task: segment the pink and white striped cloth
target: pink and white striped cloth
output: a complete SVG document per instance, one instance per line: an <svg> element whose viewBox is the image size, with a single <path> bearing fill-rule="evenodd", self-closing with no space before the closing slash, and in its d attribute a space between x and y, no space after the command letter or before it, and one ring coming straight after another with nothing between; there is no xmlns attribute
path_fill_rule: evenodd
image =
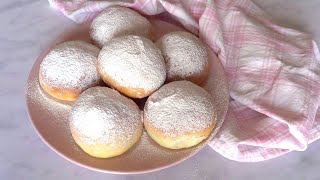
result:
<svg viewBox="0 0 320 180"><path fill-rule="evenodd" d="M132 8L143 14L150 15L160 14L164 17L172 17L180 23L187 29L196 34L215 51L224 67L229 82L231 101L225 122L210 145L216 151L225 157L233 160L253 162L266 160L294 150L299 151L305 150L308 144L320 138L320 56L316 43L306 34L290 29L279 26L270 21L267 14L249 0L190 0L186 1L178 0L93 0L49 0L50 4L75 21L79 23L87 21L95 16L105 8L112 5L119 5Z"/></svg>

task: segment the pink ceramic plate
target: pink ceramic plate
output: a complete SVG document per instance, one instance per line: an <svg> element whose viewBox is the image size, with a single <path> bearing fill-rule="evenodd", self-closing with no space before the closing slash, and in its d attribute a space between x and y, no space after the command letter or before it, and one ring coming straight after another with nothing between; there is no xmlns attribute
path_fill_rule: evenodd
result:
<svg viewBox="0 0 320 180"><path fill-rule="evenodd" d="M210 76L203 86L210 92L215 100L216 104L218 119L217 125L207 140L194 147L180 150L170 150L162 147L155 143L145 132L139 141L128 151L122 155L117 157L106 159L95 158L88 155L79 148L72 138L68 123L68 118L71 108L72 103L69 103L55 100L41 90L39 86L38 79L39 65L45 56L53 46L65 41L81 39L90 42L88 31L89 25L82 25L61 35L55 42L42 53L33 66L28 79L28 83L26 99L27 106L30 118L33 124L35 129L46 144L63 157L79 165L96 171L112 173L143 173L162 169L178 163L192 156L207 144L210 139L212 139L222 125L228 106L228 92L226 78L224 74L223 69L215 54L211 51L210 64ZM162 21L151 19L154 29L155 39L170 31L183 30L179 27Z"/></svg>

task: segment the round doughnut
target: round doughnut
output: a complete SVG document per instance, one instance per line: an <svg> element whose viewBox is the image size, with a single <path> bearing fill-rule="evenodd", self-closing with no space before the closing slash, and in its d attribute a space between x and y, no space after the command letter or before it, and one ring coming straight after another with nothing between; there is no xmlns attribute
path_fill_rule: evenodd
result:
<svg viewBox="0 0 320 180"><path fill-rule="evenodd" d="M187 80L199 85L207 78L209 72L208 55L207 47L199 38L189 32L177 31L175 32L171 32L164 35L155 43L160 49L164 57L166 63L167 73L167 80L168 82L180 80Z"/></svg>
<svg viewBox="0 0 320 180"><path fill-rule="evenodd" d="M144 125L150 137L156 141L161 146L172 149L179 149L191 147L200 143L200 142L208 137L215 126L216 120L216 114L213 100L210 94L202 88L188 81L174 81L163 86L149 97L144 108Z"/></svg>
<svg viewBox="0 0 320 180"><path fill-rule="evenodd" d="M98 58L98 64L97 69L105 83L129 97L136 98L142 98L149 95L160 87L164 82L166 78L166 73L165 64L161 52L150 40L143 37L131 35L115 38L107 42L100 52Z"/></svg>
<svg viewBox="0 0 320 180"><path fill-rule="evenodd" d="M116 91L107 87L92 87L83 92L75 102L72 108L70 119L70 127L72 136L77 144L87 153L92 156L99 158L107 158L117 156L122 154L132 147L140 138L143 129L142 116L140 109L132 100L122 95Z"/></svg>
<svg viewBox="0 0 320 180"><path fill-rule="evenodd" d="M46 56L41 63L39 71L39 83L43 90L52 96L58 99L62 100L73 101L85 90L90 87L95 86L102 82L99 74L96 69L97 59L100 49L97 47L83 41L69 41L60 44L54 47Z"/></svg>
<svg viewBox="0 0 320 180"><path fill-rule="evenodd" d="M99 47L102 47L106 42L115 37L126 35L135 35L147 37L151 36L151 23L144 17L135 11L125 7L115 6L107 9L98 15L92 22L90 29L90 35L91 37Z"/></svg>

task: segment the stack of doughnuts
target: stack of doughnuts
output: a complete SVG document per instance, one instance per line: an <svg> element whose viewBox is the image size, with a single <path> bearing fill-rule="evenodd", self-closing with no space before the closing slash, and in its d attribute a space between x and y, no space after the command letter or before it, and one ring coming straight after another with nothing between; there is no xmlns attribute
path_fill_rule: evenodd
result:
<svg viewBox="0 0 320 180"><path fill-rule="evenodd" d="M167 33L154 42L152 40L152 25L147 19L129 8L115 6L108 8L97 16L92 22L90 29L90 34L93 44L79 40L64 42L54 47L46 56L40 65L39 74L39 84L44 92L57 99L67 101L74 101L71 112L69 124L72 136L81 149L91 156L99 158L109 158L123 154L133 146L140 138L144 129L155 142L164 147L171 149L189 148L198 144L208 137L214 128L216 121L215 103L209 93L200 86L208 77L209 67L209 57L206 45L196 36L188 32L180 31ZM146 98L145 106L140 110L134 100Z"/></svg>

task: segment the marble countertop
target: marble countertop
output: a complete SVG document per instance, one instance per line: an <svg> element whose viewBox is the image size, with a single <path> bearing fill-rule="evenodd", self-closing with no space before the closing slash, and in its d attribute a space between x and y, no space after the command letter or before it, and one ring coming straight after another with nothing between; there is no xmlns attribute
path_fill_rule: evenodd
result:
<svg viewBox="0 0 320 180"><path fill-rule="evenodd" d="M240 163L226 159L211 149L207 147L191 158L173 167L153 173L138 175L115 175L96 172L80 167L62 158L43 143L32 127L27 114L24 101L27 76L34 62L43 49L61 33L75 24L50 7L46 0L0 0L0 20L1 24L0 33L0 80L1 84L0 91L0 163L0 179L20 180L29 179L35 180L52 179L94 179L98 180L107 179L162 179L163 175L171 179L224 179L228 180L235 179L240 180L257 179L261 180L266 179L315 180L320 178L320 141L311 144L305 152L293 152L277 158L263 162L253 163ZM299 29L311 33L319 44L320 42L320 22L317 17L320 17L320 0L307 1L293 0L255 0L255 2L272 15L275 21L288 27Z"/></svg>

